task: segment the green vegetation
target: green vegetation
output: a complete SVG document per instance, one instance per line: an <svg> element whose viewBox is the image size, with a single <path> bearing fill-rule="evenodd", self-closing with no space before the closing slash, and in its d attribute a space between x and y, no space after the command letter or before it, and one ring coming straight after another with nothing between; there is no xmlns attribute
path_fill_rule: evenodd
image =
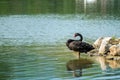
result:
<svg viewBox="0 0 120 80"><path fill-rule="evenodd" d="M102 0L97 0L97 1L93 3L89 3L85 4L84 1L85 0L78 0L80 1L76 0L0 0L0 15L9 15L14 14L12 15L17 14L17 15L20 14L82 14L86 13L84 14L102 15L107 15L120 16L120 0L111 0L113 1L109 0L106 1Z"/></svg>
<svg viewBox="0 0 120 80"><path fill-rule="evenodd" d="M39 13L43 14L54 13L58 13L62 14L67 13L74 13L75 7L75 1L73 0L1 0L0 3L0 14L39 14Z"/></svg>

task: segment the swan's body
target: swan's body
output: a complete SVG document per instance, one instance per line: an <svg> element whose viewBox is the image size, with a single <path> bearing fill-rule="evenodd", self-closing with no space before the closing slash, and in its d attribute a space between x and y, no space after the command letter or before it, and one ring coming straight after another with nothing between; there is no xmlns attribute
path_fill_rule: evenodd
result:
<svg viewBox="0 0 120 80"><path fill-rule="evenodd" d="M81 34L77 33L75 33L75 37L79 36L80 38L80 40L76 40L70 39L66 42L66 46L71 50L79 52L79 58L80 56L81 51L82 53L86 53L95 48L91 45L85 42L82 42L83 38Z"/></svg>

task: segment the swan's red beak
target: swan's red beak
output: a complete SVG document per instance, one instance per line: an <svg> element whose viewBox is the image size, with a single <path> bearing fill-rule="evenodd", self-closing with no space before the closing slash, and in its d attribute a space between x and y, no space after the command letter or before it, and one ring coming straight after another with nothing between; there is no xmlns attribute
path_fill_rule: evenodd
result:
<svg viewBox="0 0 120 80"><path fill-rule="evenodd" d="M74 35L74 39L76 36L77 35Z"/></svg>

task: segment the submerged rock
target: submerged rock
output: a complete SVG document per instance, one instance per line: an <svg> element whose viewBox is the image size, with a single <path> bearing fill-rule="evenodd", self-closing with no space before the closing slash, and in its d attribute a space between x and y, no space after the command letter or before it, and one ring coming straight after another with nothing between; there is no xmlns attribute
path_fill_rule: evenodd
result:
<svg viewBox="0 0 120 80"><path fill-rule="evenodd" d="M120 68L120 57L106 56L107 57L101 56L96 56L98 57L94 57L98 63L99 63L102 70L106 70L110 68L112 69L116 69Z"/></svg>

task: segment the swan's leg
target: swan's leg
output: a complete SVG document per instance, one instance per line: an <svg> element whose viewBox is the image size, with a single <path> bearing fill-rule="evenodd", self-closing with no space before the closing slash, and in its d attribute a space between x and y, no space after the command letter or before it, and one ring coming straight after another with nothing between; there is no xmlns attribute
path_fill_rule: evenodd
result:
<svg viewBox="0 0 120 80"><path fill-rule="evenodd" d="M80 51L78 56L79 58L80 60Z"/></svg>

